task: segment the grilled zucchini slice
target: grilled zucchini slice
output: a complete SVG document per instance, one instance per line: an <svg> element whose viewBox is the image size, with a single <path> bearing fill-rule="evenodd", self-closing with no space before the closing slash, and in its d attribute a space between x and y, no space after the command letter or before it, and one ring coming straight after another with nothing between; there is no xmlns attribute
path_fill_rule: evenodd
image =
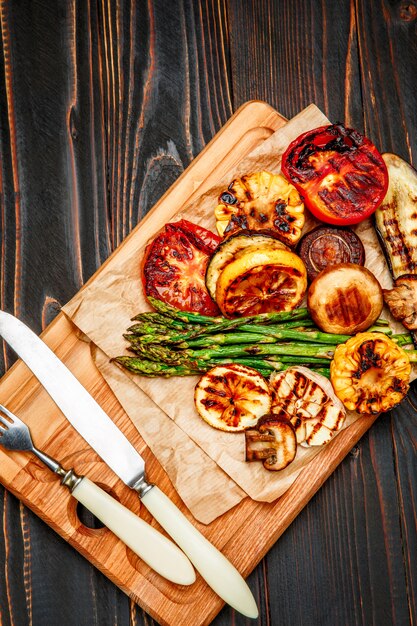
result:
<svg viewBox="0 0 417 626"><path fill-rule="evenodd" d="M266 246L271 249L288 249L274 234L260 231L256 231L242 230L220 243L208 264L206 272L206 286L211 296L215 301L217 283L221 273L229 263L233 261L247 251L257 252Z"/></svg>

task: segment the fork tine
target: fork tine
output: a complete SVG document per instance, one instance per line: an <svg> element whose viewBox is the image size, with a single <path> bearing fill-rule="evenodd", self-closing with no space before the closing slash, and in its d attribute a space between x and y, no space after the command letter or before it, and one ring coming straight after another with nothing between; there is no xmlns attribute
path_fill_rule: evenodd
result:
<svg viewBox="0 0 417 626"><path fill-rule="evenodd" d="M4 430L7 428L7 427L12 425L10 421L6 420L0 413L0 423L4 425L4 427L0 426L1 429ZM6 428L4 428L5 426Z"/></svg>
<svg viewBox="0 0 417 626"><path fill-rule="evenodd" d="M4 405L0 404L0 411L4 412L10 419L14 419L16 417L11 411L7 409Z"/></svg>
<svg viewBox="0 0 417 626"><path fill-rule="evenodd" d="M15 422L20 422L19 418L11 412L3 405L0 404L0 411L4 413L9 419L10 421L5 420L0 413L0 421L4 424L6 425L10 423L10 422L14 423Z"/></svg>

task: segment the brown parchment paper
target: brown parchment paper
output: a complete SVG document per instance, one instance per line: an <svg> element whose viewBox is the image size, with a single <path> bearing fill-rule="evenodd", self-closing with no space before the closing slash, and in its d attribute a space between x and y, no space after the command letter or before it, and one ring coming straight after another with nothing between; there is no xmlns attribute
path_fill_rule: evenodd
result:
<svg viewBox="0 0 417 626"><path fill-rule="evenodd" d="M139 249L132 255L112 263L111 271L104 271L85 289L64 307L64 311L101 351L97 364L114 392L165 469L182 498L196 517L210 521L238 502L246 494L256 500L271 502L285 492L312 458L321 451L319 447L309 449L298 446L296 459L283 471L274 473L266 471L261 464L244 462L245 448L244 434L234 434L217 431L200 419L194 407L193 394L198 377L165 379L134 376L108 363L108 358L128 353L122 335L134 314L150 309L142 293L138 270L143 251ZM268 138L251 154L229 171L206 193L181 210L178 215L215 231L214 209L219 195L236 176L263 169L276 173L280 171L281 156L290 142L303 132L328 123L327 119L316 106L311 105ZM370 220L358 225L356 230L365 245L367 266L376 276L383 287L390 288L392 281ZM184 465L191 453L198 460L199 471L184 475ZM202 483L206 471L210 471L210 513L204 516L208 498ZM354 413L348 413L345 428L360 417ZM307 232L317 223L309 216L303 232ZM142 406L149 419L141 419Z"/></svg>

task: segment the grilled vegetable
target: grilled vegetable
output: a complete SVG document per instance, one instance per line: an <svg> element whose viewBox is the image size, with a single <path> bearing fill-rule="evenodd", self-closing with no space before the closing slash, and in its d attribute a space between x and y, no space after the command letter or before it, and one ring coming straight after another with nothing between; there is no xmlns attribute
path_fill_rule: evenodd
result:
<svg viewBox="0 0 417 626"><path fill-rule="evenodd" d="M215 209L216 225L219 234L226 236L243 229L257 230L262 229L272 230L278 234L283 242L291 246L296 244L300 237L304 222L304 205L297 190L281 175L262 171L246 175L233 181L227 190L222 193L219 198L219 203Z"/></svg>
<svg viewBox="0 0 417 626"><path fill-rule="evenodd" d="M417 274L407 274L401 276L395 280L393 289L389 290L383 289L383 296L384 300L388 306L393 317L401 322L409 331L417 331Z"/></svg>
<svg viewBox="0 0 417 626"><path fill-rule="evenodd" d="M289 420L284 417L270 414L260 418L255 429L245 431L246 455L246 461L262 461L265 469L273 471L281 470L288 466L294 459L296 455L297 443L294 429Z"/></svg>
<svg viewBox="0 0 417 626"><path fill-rule="evenodd" d="M405 274L417 274L417 171L397 155L387 153L382 155L387 167L389 178L389 183L386 195L375 214L375 225L393 277L395 279Z"/></svg>
<svg viewBox="0 0 417 626"><path fill-rule="evenodd" d="M253 427L261 416L269 412L271 401L268 384L264 377L255 370L249 367L235 363L226 365L220 365L213 368L201 377L200 381L196 385L194 398L196 408L201 417L209 424L218 429L230 432L238 432Z"/></svg>
<svg viewBox="0 0 417 626"><path fill-rule="evenodd" d="M385 196L388 183L387 169L381 156L371 141L355 130L347 128L340 124L321 127L303 134L290 144L282 158L282 172L294 185L303 197L307 208L318 218L327 224L348 225L359 223L375 211Z"/></svg>
<svg viewBox="0 0 417 626"><path fill-rule="evenodd" d="M307 276L304 264L299 257L292 252L285 250L278 250L265 247L256 252L249 250L241 256L228 264L221 273L217 282L216 291L216 301L220 309L225 316L231 318L275 311L290 311L299 305L305 293L307 285Z"/></svg>
<svg viewBox="0 0 417 626"><path fill-rule="evenodd" d="M215 301L217 281L221 273L230 262L240 257L248 251L255 252L262 250L266 247L269 249L288 249L273 233L269 233L262 231L256 231L242 230L229 237L220 243L210 260L207 267L206 276L206 286L211 296Z"/></svg>
<svg viewBox="0 0 417 626"><path fill-rule="evenodd" d="M346 228L340 228L329 226L319 226L302 237L297 248L297 252L304 262L307 268L308 278L310 282L324 269L340 263L353 263L359 265L364 265L365 255L364 247L360 239L353 230Z"/></svg>
<svg viewBox="0 0 417 626"><path fill-rule="evenodd" d="M182 310L202 312L208 315L216 315L220 312L208 293L205 284L205 274L208 260L220 241L219 237L204 228L185 220L181 220L177 222L166 224L164 228L151 242L147 247L142 265L142 280L145 294L148 298L153 297L168 303Z"/></svg>
<svg viewBox="0 0 417 626"><path fill-rule="evenodd" d="M375 414L388 411L398 404L405 396L408 390L411 368L407 353L384 334L374 332L358 334L336 348L331 366L331 382L336 394L348 410L356 411L362 414Z"/></svg>
<svg viewBox="0 0 417 626"><path fill-rule="evenodd" d="M335 394L331 384L326 378L302 366L294 366L283 372L276 372L271 375L270 382L272 397L271 412L280 415L286 415L290 420L295 430L297 442L307 447L321 445L329 442L333 436L343 425L346 413L342 403Z"/></svg>
<svg viewBox="0 0 417 626"><path fill-rule="evenodd" d="M310 314L317 326L326 332L333 333L353 334L367 329L372 326L379 316L383 307L382 290L379 283L375 277L368 269L352 264L339 264L324 270L314 279L308 291L308 306Z"/></svg>

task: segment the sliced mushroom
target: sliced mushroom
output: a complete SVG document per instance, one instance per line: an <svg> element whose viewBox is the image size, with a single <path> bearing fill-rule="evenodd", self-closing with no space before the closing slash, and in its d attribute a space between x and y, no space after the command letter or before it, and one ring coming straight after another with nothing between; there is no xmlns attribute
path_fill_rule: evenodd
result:
<svg viewBox="0 0 417 626"><path fill-rule="evenodd" d="M245 431L246 451L246 461L262 461L264 466L267 470L274 471L282 470L290 464L295 458L297 446L297 442L294 429L290 421L282 416L267 414L259 419L256 428Z"/></svg>
<svg viewBox="0 0 417 626"><path fill-rule="evenodd" d="M417 275L410 274L406 274L399 277L395 280L393 289L389 290L384 289L383 294L384 300L388 306L393 317L401 322L408 330L412 331L417 330Z"/></svg>

